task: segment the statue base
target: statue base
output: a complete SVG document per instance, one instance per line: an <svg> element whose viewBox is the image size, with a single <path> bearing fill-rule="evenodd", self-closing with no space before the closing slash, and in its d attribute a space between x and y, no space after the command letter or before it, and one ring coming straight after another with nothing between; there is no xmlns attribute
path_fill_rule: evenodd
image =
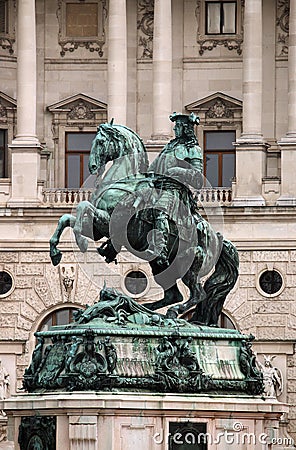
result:
<svg viewBox="0 0 296 450"><path fill-rule="evenodd" d="M138 450L174 450L187 447L202 450L210 449L223 450L232 448L238 450L264 448L272 444L272 449L289 448L282 445L277 446L280 417L287 408L274 399L266 400L243 395L209 396L210 395L127 393L86 392L64 393L51 393L18 395L3 402L9 419L8 438L15 441L15 448L26 450L33 448L52 450L60 449L91 450Z"/></svg>
<svg viewBox="0 0 296 450"><path fill-rule="evenodd" d="M260 395L263 391L263 377L256 365L255 357L251 349L251 337L234 330L222 329L191 324L181 319L172 319L150 311L129 298L116 293L115 297L105 301L100 301L79 314L74 323L66 326L55 326L48 331L36 333L38 343L34 351L30 367L25 372L23 384L27 392L62 391L126 391L186 393L244 393L252 395Z"/></svg>

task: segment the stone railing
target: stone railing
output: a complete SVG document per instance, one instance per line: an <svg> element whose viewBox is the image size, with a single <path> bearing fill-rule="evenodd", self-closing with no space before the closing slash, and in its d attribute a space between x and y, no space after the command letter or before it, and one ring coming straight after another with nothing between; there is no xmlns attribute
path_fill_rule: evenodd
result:
<svg viewBox="0 0 296 450"><path fill-rule="evenodd" d="M199 206L212 206L210 205L230 206L232 201L232 188L225 188L221 187L217 188L210 187L212 188L204 188L199 191L195 197Z"/></svg>
<svg viewBox="0 0 296 450"><path fill-rule="evenodd" d="M70 206L74 206L80 202L86 200L90 200L91 195L93 190L89 189L61 189L57 188L49 189L43 189L42 195L43 193L43 204L47 206L54 206L59 207Z"/></svg>
<svg viewBox="0 0 296 450"><path fill-rule="evenodd" d="M60 207L72 207L81 201L86 200L90 200L92 189L43 189L43 203L45 206ZM199 206L204 207L217 206L215 205L226 206L231 205L232 199L232 192L231 188L205 188L196 193L195 197Z"/></svg>

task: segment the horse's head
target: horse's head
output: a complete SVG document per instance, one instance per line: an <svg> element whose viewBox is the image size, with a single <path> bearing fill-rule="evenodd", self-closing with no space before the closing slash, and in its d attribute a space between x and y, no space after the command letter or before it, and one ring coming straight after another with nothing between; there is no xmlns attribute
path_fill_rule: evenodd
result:
<svg viewBox="0 0 296 450"><path fill-rule="evenodd" d="M138 135L127 127L122 125L113 125L112 121L109 123L101 124L98 128L97 134L92 144L89 162L89 169L91 174L103 172L107 162L117 160L117 166L121 165L121 171L120 175L125 176L132 174L141 173L145 172L148 166L148 160L145 147Z"/></svg>
<svg viewBox="0 0 296 450"><path fill-rule="evenodd" d="M93 141L92 144L89 161L89 170L91 174L99 173L97 174L104 172L105 164L109 161L114 158L114 148L112 128L112 124L102 124L98 126L98 130L96 136Z"/></svg>

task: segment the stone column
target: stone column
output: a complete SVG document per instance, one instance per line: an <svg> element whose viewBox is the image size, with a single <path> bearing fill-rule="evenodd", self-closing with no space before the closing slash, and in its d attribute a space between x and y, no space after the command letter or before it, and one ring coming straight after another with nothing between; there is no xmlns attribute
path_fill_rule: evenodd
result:
<svg viewBox="0 0 296 450"><path fill-rule="evenodd" d="M283 206L296 206L296 180L295 171L296 145L296 0L290 0L289 27L289 39L288 62L288 129L286 135L278 142L281 149L281 195L278 201L278 205Z"/></svg>
<svg viewBox="0 0 296 450"><path fill-rule="evenodd" d="M109 0L109 9L108 13L109 17L108 42L108 119L109 121L114 118L115 123L126 125L127 121L127 29L126 6L126 0Z"/></svg>
<svg viewBox="0 0 296 450"><path fill-rule="evenodd" d="M266 147L263 140L262 129L262 0L247 0L245 4L244 27L243 68L243 133L236 143L236 191L233 203L238 206L260 206L265 204L262 194L262 179L264 175L264 167Z"/></svg>
<svg viewBox="0 0 296 450"><path fill-rule="evenodd" d="M19 0L18 5L17 36L17 134L11 145L12 159L12 186L11 197L9 201L9 206L17 206L32 205L39 203L38 194L38 181L40 166L40 144L36 134L36 79L37 75L36 60L36 34L35 11L35 0Z"/></svg>
<svg viewBox="0 0 296 450"><path fill-rule="evenodd" d="M166 142L171 136L171 123L168 116L172 113L172 11L171 0L155 0L154 5L154 20L153 43L153 120L152 141Z"/></svg>

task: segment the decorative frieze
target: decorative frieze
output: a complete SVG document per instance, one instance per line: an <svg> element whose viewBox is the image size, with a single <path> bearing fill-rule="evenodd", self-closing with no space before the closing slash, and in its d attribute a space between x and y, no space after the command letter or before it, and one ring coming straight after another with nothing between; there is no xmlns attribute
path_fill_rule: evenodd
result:
<svg viewBox="0 0 296 450"><path fill-rule="evenodd" d="M252 308L254 314L265 314L263 313L270 314L289 314L290 310L290 306L289 303L280 301L271 301L257 302L253 302Z"/></svg>
<svg viewBox="0 0 296 450"><path fill-rule="evenodd" d="M138 17L137 21L138 37L138 58L147 59L153 59L153 35L154 13L154 0L138 0Z"/></svg>
<svg viewBox="0 0 296 450"><path fill-rule="evenodd" d="M276 21L277 31L277 56L282 57L288 57L288 50L289 28L289 0L277 0L277 17Z"/></svg>
<svg viewBox="0 0 296 450"><path fill-rule="evenodd" d="M259 262L262 261L270 262L281 261L288 261L289 259L289 252L287 251L267 251L263 250L261 251L254 251L253 254L253 261Z"/></svg>
<svg viewBox="0 0 296 450"><path fill-rule="evenodd" d="M0 259L2 264L5 263L13 263L18 262L19 254L18 252L9 252L1 251L1 254Z"/></svg>
<svg viewBox="0 0 296 450"><path fill-rule="evenodd" d="M44 274L44 266L41 264L18 264L16 267L16 275L38 275L40 276Z"/></svg>
<svg viewBox="0 0 296 450"><path fill-rule="evenodd" d="M48 288L47 281L43 278L36 278L35 281L35 291L39 296L42 300L46 307L53 306L56 302L56 300L52 298L51 294Z"/></svg>

